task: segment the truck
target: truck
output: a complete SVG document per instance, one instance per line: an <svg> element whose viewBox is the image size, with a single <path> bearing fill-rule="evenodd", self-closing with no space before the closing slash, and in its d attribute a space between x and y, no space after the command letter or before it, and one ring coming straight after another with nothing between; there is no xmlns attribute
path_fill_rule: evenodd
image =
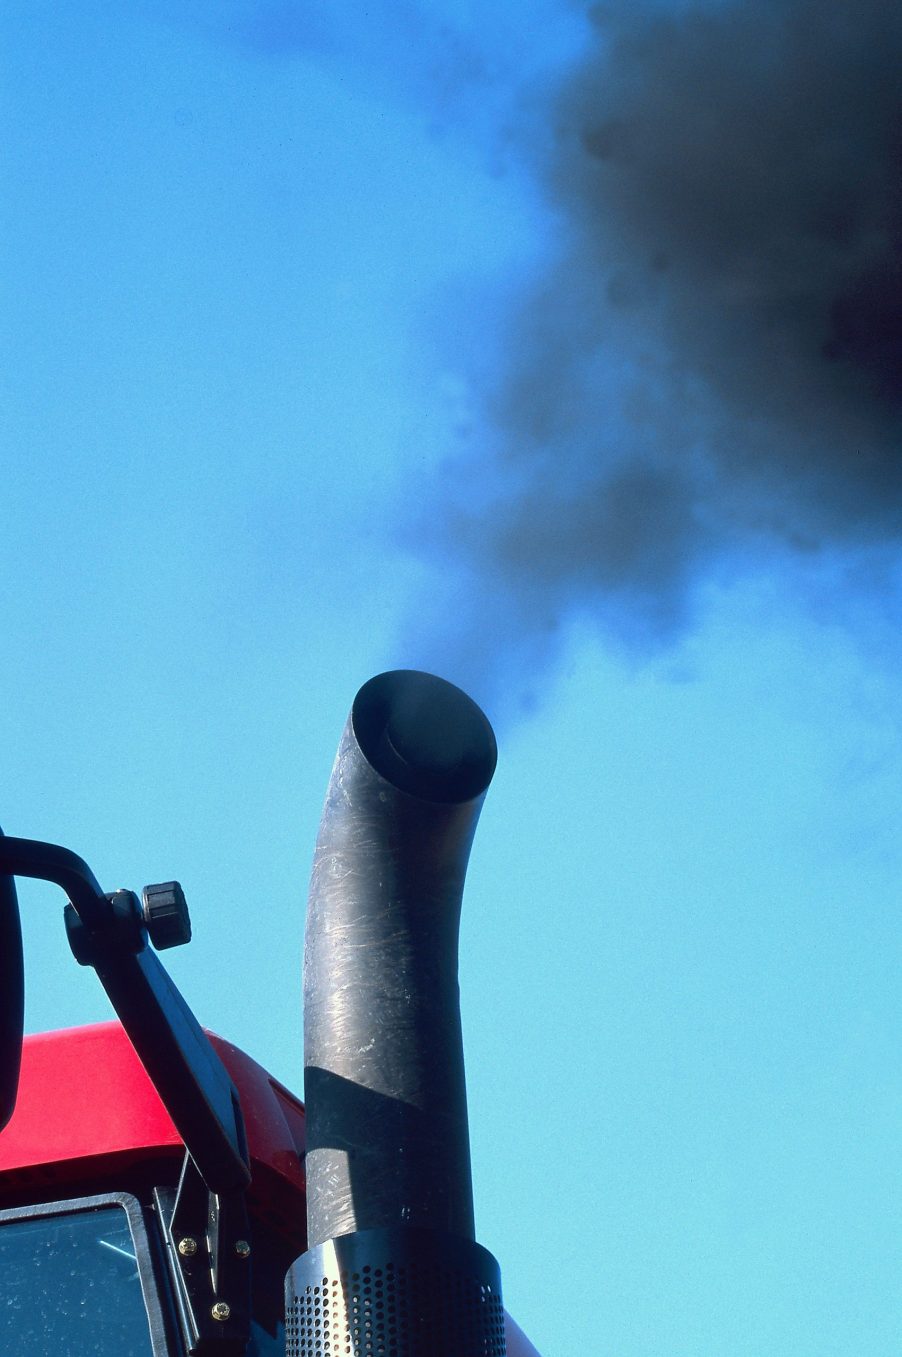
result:
<svg viewBox="0 0 902 1357"><path fill-rule="evenodd" d="M498 1262L475 1238L458 987L458 927L466 866L476 824L496 763L495 736L483 712L459 688L430 674L401 669L372 678L357 694L339 744L315 848L304 945L304 1101L231 1043L203 1030L156 954L191 939L186 895L177 881L106 893L82 858L59 845L0 835L0 1351L35 1357L467 1357L539 1357L503 1307ZM116 1021L23 1037L24 966L15 877L47 879L63 889L65 930L76 961L94 969L112 1003Z"/></svg>

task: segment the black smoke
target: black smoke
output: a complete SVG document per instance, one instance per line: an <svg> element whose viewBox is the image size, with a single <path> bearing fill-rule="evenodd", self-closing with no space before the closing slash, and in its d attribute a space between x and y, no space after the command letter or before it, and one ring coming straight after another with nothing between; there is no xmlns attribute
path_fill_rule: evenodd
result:
<svg viewBox="0 0 902 1357"><path fill-rule="evenodd" d="M883 0L758 0L666 13L634 2L598 5L588 14L585 53L545 97L522 151L556 224L554 253L507 313L497 345L497 366L476 378L476 417L465 448L444 468L440 531L431 517L428 541L462 583L453 613L471 651L544 651L573 611L588 613L612 634L643 647L665 642L688 624L700 583L721 571L766 569L777 560L896 551L902 528L902 5ZM493 489L473 504L485 480Z"/></svg>

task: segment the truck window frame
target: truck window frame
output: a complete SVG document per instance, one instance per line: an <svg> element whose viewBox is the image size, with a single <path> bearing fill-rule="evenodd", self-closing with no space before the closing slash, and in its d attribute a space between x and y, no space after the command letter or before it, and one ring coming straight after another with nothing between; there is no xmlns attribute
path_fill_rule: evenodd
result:
<svg viewBox="0 0 902 1357"><path fill-rule="evenodd" d="M143 1208L139 1200L131 1194L123 1192L109 1192L94 1195L0 1210L0 1229L4 1223L87 1212L118 1206L125 1212L134 1247L141 1294L147 1320L152 1357L172 1357L181 1350L181 1345L175 1347L172 1340L173 1326L165 1311L163 1297L164 1287L168 1288L168 1276L164 1280L163 1269L158 1267Z"/></svg>

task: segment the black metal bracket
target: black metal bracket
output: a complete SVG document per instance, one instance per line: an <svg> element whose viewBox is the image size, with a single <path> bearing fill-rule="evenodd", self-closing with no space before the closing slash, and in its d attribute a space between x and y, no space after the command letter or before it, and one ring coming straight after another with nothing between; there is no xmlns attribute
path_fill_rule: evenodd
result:
<svg viewBox="0 0 902 1357"><path fill-rule="evenodd" d="M177 1194L156 1192L156 1203L161 1216L186 1349L192 1357L244 1357L250 1335L252 1253L244 1192L239 1190L216 1195L207 1188L190 1156L186 1154Z"/></svg>
<svg viewBox="0 0 902 1357"><path fill-rule="evenodd" d="M0 835L0 875L21 875L56 882L70 898L65 914L70 944L79 963L93 966L127 1034L210 1192L222 1194L247 1187L251 1179L242 1117L236 1088L191 1010L148 943L155 911L129 890L104 894L87 864L73 852L56 845ZM184 898L177 883L165 883L166 907L184 908Z"/></svg>

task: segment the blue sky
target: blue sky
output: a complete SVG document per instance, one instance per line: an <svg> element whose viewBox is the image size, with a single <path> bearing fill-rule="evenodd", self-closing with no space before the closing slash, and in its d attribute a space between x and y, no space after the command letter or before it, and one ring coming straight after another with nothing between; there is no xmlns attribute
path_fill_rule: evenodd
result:
<svg viewBox="0 0 902 1357"><path fill-rule="evenodd" d="M384 667L428 667L470 687L497 722L501 754L473 854L464 912L461 970L479 1238L500 1257L508 1306L541 1351L652 1357L899 1353L899 836L902 698L892 540L875 555L863 530L796 554L780 520L694 558L689 581L655 591L568 563L559 526L490 548L492 512L534 467L515 458L509 351L578 235L579 215L538 154L549 96L593 38L579 6L378 6L329 18L284 4L48 4L8 5L4 18L3 320L2 636L3 829L75 848L109 889L178 876L191 902L196 939L167 961L199 1018L300 1088L300 955L305 891L319 811L338 737L356 688ZM592 357L593 399L559 420L609 422L627 459L640 374L644 428L680 425L658 361L661 339L642 305L617 311ZM55 891L23 882L29 1031L107 1018L99 985L70 959ZM537 494L581 474L579 436L574 461L542 462ZM746 487L741 475L701 509L729 508ZM686 421L709 408L692 386ZM559 573L540 573L537 541Z"/></svg>

